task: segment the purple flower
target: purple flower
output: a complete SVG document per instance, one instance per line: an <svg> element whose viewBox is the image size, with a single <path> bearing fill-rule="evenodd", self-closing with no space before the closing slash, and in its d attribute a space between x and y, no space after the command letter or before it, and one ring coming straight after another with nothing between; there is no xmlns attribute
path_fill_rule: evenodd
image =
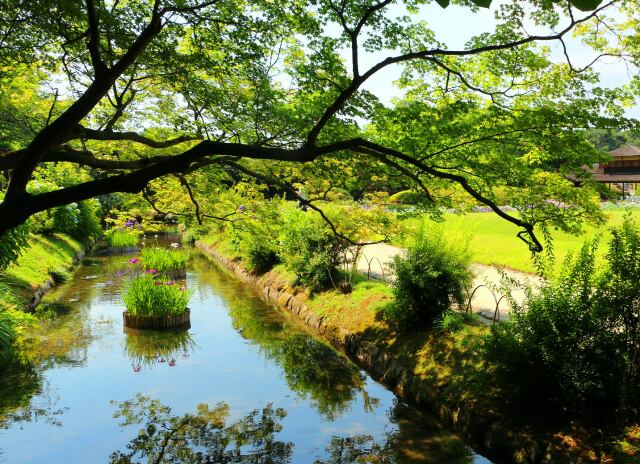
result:
<svg viewBox="0 0 640 464"><path fill-rule="evenodd" d="M159 281L155 281L154 284L156 286L162 286L163 284L163 283Z"/></svg>
<svg viewBox="0 0 640 464"><path fill-rule="evenodd" d="M167 280L166 285L170 286L174 285L174 282L172 281L168 281Z"/></svg>
<svg viewBox="0 0 640 464"><path fill-rule="evenodd" d="M134 264L138 263L140 261L139 258L131 258L130 260L129 258L129 263Z"/></svg>
<svg viewBox="0 0 640 464"><path fill-rule="evenodd" d="M146 271L145 269L145 274L155 275L159 272L155 269L147 269Z"/></svg>

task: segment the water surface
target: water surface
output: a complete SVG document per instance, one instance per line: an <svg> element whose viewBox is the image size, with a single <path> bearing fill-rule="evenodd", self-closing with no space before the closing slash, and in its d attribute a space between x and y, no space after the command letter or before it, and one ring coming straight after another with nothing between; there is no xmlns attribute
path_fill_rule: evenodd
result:
<svg viewBox="0 0 640 464"><path fill-rule="evenodd" d="M125 331L122 325L121 283L127 276L129 255L97 257L79 268L72 281L59 287L47 300L63 303L70 308L47 322L33 334L32 349L37 361L34 370L9 377L0 386L0 462L17 463L185 462L314 463L376 462L385 463L482 463L489 462L472 451L459 437L440 426L438 422L406 405L327 344L310 336L297 322L262 302L255 293L195 252L187 274L187 286L195 291L190 303L192 326L188 332L164 333Z"/></svg>

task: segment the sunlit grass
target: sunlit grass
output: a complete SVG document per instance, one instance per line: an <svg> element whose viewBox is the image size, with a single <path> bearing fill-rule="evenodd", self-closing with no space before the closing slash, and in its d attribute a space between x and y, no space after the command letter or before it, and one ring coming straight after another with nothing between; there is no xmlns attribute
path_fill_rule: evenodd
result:
<svg viewBox="0 0 640 464"><path fill-rule="evenodd" d="M377 312L393 300L393 294L391 289L386 283L378 281L367 281L364 277L354 276L352 293L344 294L336 289L316 294L307 302L308 307L317 314L324 317L326 321L331 322L352 331L359 331L376 324Z"/></svg>
<svg viewBox="0 0 640 464"><path fill-rule="evenodd" d="M52 236L34 236L30 239L29 246L23 252L16 262L11 264L0 275L0 279L5 285L0 286L0 310L15 306L24 306L32 296L34 290L51 278L51 274L67 270L72 266L74 258L82 248L81 243L61 234L56 234Z"/></svg>
<svg viewBox="0 0 640 464"><path fill-rule="evenodd" d="M493 213L472 213L463 215L445 214L445 219L441 226L447 235L468 236L474 261L482 264L502 266L527 272L536 272L535 267L531 259L531 254L526 244L517 238L517 234L520 230L517 226L502 219ZM602 241L608 241L610 234L609 230L612 226L621 224L626 209L620 208L604 211L607 218L607 223L599 228L592 225L585 225L583 235L576 236L557 230L552 231L554 255L557 263L561 262L569 252L575 252L581 247L585 240L600 236ZM427 229L434 224L429 218L407 219L408 230L419 228L420 223L424 223ZM640 219L640 209L630 209L635 218ZM398 242L399 246L406 243Z"/></svg>

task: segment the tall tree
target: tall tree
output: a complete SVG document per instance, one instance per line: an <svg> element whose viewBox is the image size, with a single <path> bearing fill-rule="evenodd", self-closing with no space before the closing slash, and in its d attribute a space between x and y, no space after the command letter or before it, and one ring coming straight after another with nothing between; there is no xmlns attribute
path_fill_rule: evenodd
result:
<svg viewBox="0 0 640 464"><path fill-rule="evenodd" d="M542 248L533 231L536 223L550 221L570 229L580 215L594 213L587 193L571 190L560 175L598 156L575 129L622 122L616 103L624 94L597 88L597 77L589 68L579 69L569 59L563 64L551 62L545 44L556 42L566 49L565 39L576 30L601 56L617 56L634 62L638 57L621 55L626 36L600 38L598 31L618 28L606 14L618 5L632 18L623 27L634 29L637 0L514 1L496 8L496 30L471 39L463 49L447 49L418 13L433 0L292 0L275 2L268 0L130 0L40 1L0 0L0 79L9 83L24 66L46 74L52 88L48 115L30 128L32 136L0 157L0 167L10 179L0 206L0 234L20 224L36 212L110 192L141 192L154 180L173 173L188 187L190 174L205 167L219 177L249 178L290 188L289 181L359 175L402 176L435 202L448 198L447 187L453 184L522 229L521 237L534 249ZM65 162L91 168L95 178L52 191L35 193L29 184L43 164ZM365 86L372 77L393 65L402 66L401 84L409 88L405 100L388 109ZM496 186L508 187L522 214L512 215L499 207L492 189ZM457 0L454 4L475 11L490 0ZM406 10L406 15L395 16L391 6ZM529 27L548 32L530 34ZM373 55L380 60L365 67ZM448 0L435 0L443 8Z"/></svg>

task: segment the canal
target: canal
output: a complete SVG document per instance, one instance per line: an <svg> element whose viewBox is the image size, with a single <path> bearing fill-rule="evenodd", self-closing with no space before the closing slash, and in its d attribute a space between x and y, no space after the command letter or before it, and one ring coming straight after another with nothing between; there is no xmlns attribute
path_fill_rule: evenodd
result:
<svg viewBox="0 0 640 464"><path fill-rule="evenodd" d="M186 285L195 292L190 303L191 327L187 332L165 333L124 331L122 321L121 289L130 272L129 255L92 256L79 267L71 281L63 284L47 297L42 323L29 333L29 351L34 368L11 375L0 384L0 463L165 463L230 462L253 463L489 463L434 419L405 404L332 347L308 334L298 323L262 301L251 288L247 288L194 250L188 269Z"/></svg>

